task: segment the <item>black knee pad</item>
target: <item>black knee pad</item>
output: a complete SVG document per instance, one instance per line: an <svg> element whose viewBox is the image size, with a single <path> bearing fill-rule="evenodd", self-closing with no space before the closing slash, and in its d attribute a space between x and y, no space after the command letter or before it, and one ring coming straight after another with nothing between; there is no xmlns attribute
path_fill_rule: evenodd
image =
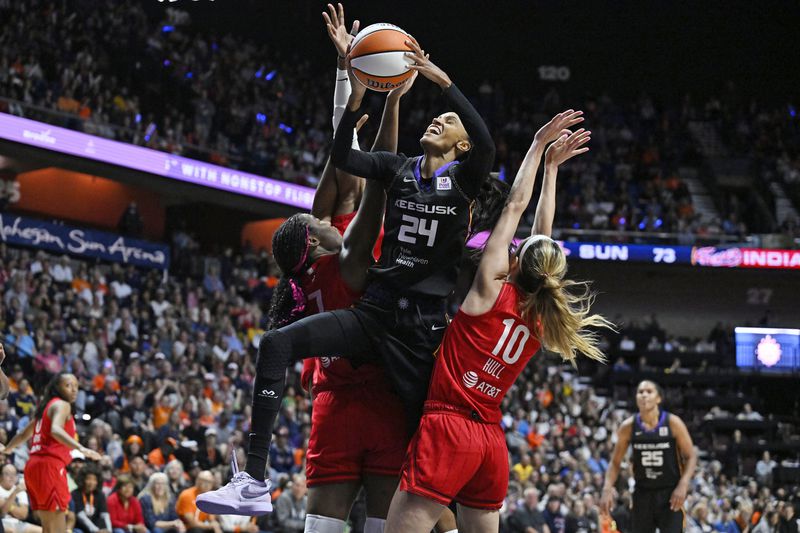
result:
<svg viewBox="0 0 800 533"><path fill-rule="evenodd" d="M279 330L272 330L265 333L260 340L257 361L257 374L261 377L273 380L283 380L285 375L286 370L292 357L292 344L289 335L283 333Z"/></svg>

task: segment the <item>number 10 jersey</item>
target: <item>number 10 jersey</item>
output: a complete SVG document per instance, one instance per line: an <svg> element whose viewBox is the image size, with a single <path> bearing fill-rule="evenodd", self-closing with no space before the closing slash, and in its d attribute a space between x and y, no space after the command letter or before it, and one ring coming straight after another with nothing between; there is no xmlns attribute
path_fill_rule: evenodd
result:
<svg viewBox="0 0 800 533"><path fill-rule="evenodd" d="M504 397L531 358L540 349L540 343L518 311L522 294L513 283L504 283L493 307L486 313L475 316L459 311L446 330L434 368L428 395L428 401L448 405L457 409L470 411L473 417L488 423L499 423L502 417L500 406Z"/></svg>

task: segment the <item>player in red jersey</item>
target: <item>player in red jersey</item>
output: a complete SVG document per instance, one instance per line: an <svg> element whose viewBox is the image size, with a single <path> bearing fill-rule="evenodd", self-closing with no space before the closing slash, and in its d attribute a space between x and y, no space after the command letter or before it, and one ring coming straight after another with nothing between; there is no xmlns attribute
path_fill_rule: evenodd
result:
<svg viewBox="0 0 800 533"><path fill-rule="evenodd" d="M579 129L573 133L566 129L582 120L581 113L570 110L557 115L537 133L517 175L507 203L488 240L474 280L461 309L447 329L435 365L421 424L410 444L399 487L393 499L386 526L386 533L429 531L447 504L457 501L459 529L463 532L498 532L500 508L507 491L509 473L506 444L501 422L501 400L541 344L574 362L577 350L596 360L604 360L595 336L583 328L610 324L598 315L589 315L590 296L587 291L577 295L566 290L577 283L565 279L566 259L558 244L550 238L555 201L555 181L558 165L587 150L590 132ZM552 140L546 154L545 182L537 209L532 236L524 240L511 258L508 245L530 200L541 155Z"/></svg>
<svg viewBox="0 0 800 533"><path fill-rule="evenodd" d="M72 459L70 454L71 450L78 450L91 460L100 460L100 454L81 445L76 438L75 422L72 416L72 406L78 394L78 381L74 375L63 372L56 375L46 387L42 398L30 423L9 442L2 452L7 455L22 443L32 438L29 460L24 471L25 484L29 497L31 510L37 512L43 528L44 533L62 533L66 531L66 516L70 498L65 469Z"/></svg>
<svg viewBox="0 0 800 533"><path fill-rule="evenodd" d="M383 368L372 363L355 367L345 359L324 356L305 360L301 381L313 396L312 427L306 459L309 491L305 532L335 533L343 531L351 507L362 485L367 493L367 531L380 531L396 486L408 439L405 429L403 409L398 397L391 392ZM374 244L380 232L385 195L379 182L364 186L365 180L337 170L329 163L325 169L315 196L311 214L295 214L275 232L273 250L276 261L284 274L269 312L270 329L278 328L302 317L330 310L348 308L359 298L365 284L367 270L374 262ZM400 89L389 93L374 150L396 151L399 99L413 84L409 83ZM325 14L330 36L340 57L344 56L352 37L346 30L343 9L330 7L330 14ZM334 97L334 130L351 87L341 58Z"/></svg>

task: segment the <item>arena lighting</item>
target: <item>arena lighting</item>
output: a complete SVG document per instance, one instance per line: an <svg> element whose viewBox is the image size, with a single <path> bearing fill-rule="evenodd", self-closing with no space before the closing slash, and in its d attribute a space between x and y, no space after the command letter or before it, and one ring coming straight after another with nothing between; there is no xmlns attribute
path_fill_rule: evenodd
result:
<svg viewBox="0 0 800 533"><path fill-rule="evenodd" d="M265 77L265 78L267 81L271 81L275 76L277 74L277 70L272 70L272 71L268 73Z"/></svg>
<svg viewBox="0 0 800 533"><path fill-rule="evenodd" d="M0 112L0 138L38 148L105 163L214 189L256 198L307 210L311 209L315 189L290 183L142 147L94 136Z"/></svg>
<svg viewBox="0 0 800 533"><path fill-rule="evenodd" d="M170 25L164 25L162 28L162 32L165 33L170 33L174 31L174 26Z"/></svg>

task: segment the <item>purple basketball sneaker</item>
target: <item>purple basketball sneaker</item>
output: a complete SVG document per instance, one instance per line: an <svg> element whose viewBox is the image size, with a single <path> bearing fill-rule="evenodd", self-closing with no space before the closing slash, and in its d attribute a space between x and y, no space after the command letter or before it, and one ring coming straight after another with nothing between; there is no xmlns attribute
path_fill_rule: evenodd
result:
<svg viewBox="0 0 800 533"><path fill-rule="evenodd" d="M196 498L196 504L199 510L205 513L217 515L225 514L234 515L255 516L264 514L272 511L269 480L263 481L257 481L247 473L239 471L235 453L232 452L232 466L233 478L228 484L216 490L203 493Z"/></svg>

